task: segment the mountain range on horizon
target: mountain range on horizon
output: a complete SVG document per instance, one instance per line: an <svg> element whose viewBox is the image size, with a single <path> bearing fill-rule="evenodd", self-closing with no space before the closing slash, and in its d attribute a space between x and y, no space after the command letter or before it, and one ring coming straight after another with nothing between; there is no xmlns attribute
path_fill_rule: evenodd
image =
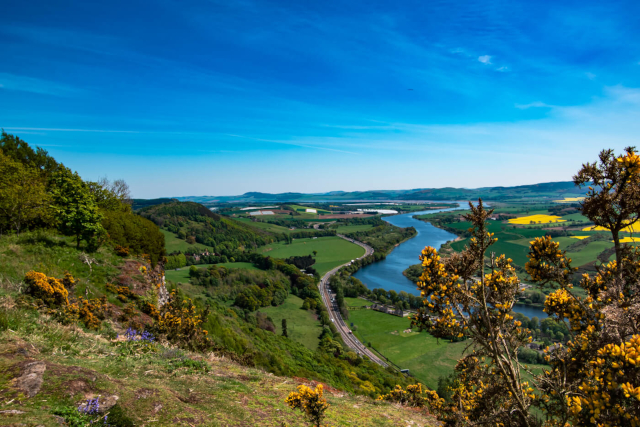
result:
<svg viewBox="0 0 640 427"><path fill-rule="evenodd" d="M578 196L586 193L585 189L578 187L571 181L561 181L509 187L505 186L485 187L472 189L448 187L442 188L421 188L401 190L332 191L323 193L302 193L294 192L276 193L248 192L241 195L231 196L186 196L173 198L182 201L192 201L200 203L240 203L263 202L305 202L354 201L428 201L463 200L481 198L488 200L512 200L538 198L552 200L569 196Z"/></svg>

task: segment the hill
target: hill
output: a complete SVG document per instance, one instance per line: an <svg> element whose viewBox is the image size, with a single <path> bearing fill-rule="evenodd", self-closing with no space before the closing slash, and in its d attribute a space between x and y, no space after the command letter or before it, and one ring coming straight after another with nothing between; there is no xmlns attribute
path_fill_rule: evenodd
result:
<svg viewBox="0 0 640 427"><path fill-rule="evenodd" d="M212 203L290 202L333 201L359 201L363 200L380 201L407 200L467 200L481 198L485 200L502 201L529 200L550 200L575 195L584 195L584 190L579 189L570 180L560 182L543 183L510 187L495 186L472 189L462 188L431 188L400 190L377 190L346 192L340 191L334 191L323 193L281 193L275 194L255 192L250 192L236 196L198 196L176 197L176 199L183 201L194 201L207 204Z"/></svg>

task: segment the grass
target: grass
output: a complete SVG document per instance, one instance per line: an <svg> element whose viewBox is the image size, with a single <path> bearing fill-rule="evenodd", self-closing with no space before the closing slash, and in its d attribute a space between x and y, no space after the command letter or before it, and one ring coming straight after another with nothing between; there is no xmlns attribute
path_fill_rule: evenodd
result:
<svg viewBox="0 0 640 427"><path fill-rule="evenodd" d="M321 275L340 265L362 256L365 252L363 248L346 240L339 237L320 237L316 239L309 238L301 239L294 239L291 245L281 242L271 244L259 249L263 255L267 255L276 258L287 258L293 256L300 256L313 255L313 250L317 251L316 262L313 266Z"/></svg>
<svg viewBox="0 0 640 427"><path fill-rule="evenodd" d="M307 348L313 351L317 349L319 341L318 337L323 330L312 311L301 309L303 300L295 295L289 295L283 304L277 307L270 307L262 308L258 311L265 312L273 321L276 327L276 334L281 335L282 331L281 323L283 318L287 320L287 328L289 338L302 344Z"/></svg>
<svg viewBox="0 0 640 427"><path fill-rule="evenodd" d="M349 307L360 307L372 305L373 304L369 301L359 298L355 298L345 297L344 300L345 300L345 304Z"/></svg>
<svg viewBox="0 0 640 427"><path fill-rule="evenodd" d="M354 332L361 341L372 344L372 346L391 361L403 369L409 369L410 373L429 388L436 389L438 378L450 374L460 358L467 343L465 342L451 343L437 339L426 333L412 332L408 334L403 334L404 330L410 328L410 321L406 318L402 318L371 310L350 310L348 322L358 326Z"/></svg>
<svg viewBox="0 0 640 427"><path fill-rule="evenodd" d="M165 248L168 254L180 251L180 252L184 252L188 250L201 249L203 250L206 249L212 250L212 248L206 246L198 243L192 244L187 243L185 240L180 239L173 233L163 229L159 230L164 234L165 238Z"/></svg>
<svg viewBox="0 0 640 427"><path fill-rule="evenodd" d="M188 283L190 279L189 272L190 265L186 267L183 267L177 270L166 270L165 275L166 279L172 282L177 283ZM197 268L207 268L213 265L222 266L232 269L241 269L260 270L251 263L241 262L236 263L205 264L196 265Z"/></svg>
<svg viewBox="0 0 640 427"><path fill-rule="evenodd" d="M336 228L337 232L341 234L355 232L364 231L369 230L373 228L373 225L369 224L363 224L361 225L343 225Z"/></svg>
<svg viewBox="0 0 640 427"><path fill-rule="evenodd" d="M231 425L292 426L307 426L300 414L288 408L284 399L301 383L314 386L304 379L274 376L262 370L239 365L228 358L197 354L156 345L152 353L122 353L122 346L111 342L106 336L87 332L75 326L64 326L34 311L7 307L8 298L3 295L4 309L9 318L9 330L0 331L0 398L3 402L3 411L20 411L16 416L6 412L0 414L0 425L19 425L22 421L32 425L56 426L60 424L53 413L62 413L69 419L75 417L77 404L90 396L118 395L118 404L110 411L109 420L114 425L196 425L227 426ZM436 425L435 420L417 412L385 403L375 403L371 398L352 395L326 387L325 395L329 403L326 422L335 426L352 426L355 418L361 426ZM34 359L45 362L47 366L42 387L36 396L28 398L14 387L13 380L20 374L22 366Z"/></svg>
<svg viewBox="0 0 640 427"><path fill-rule="evenodd" d="M258 228L269 232L278 233L289 233L292 231L285 227L270 223L266 222L255 222L248 218L234 218L235 221L241 222L248 225L252 227Z"/></svg>

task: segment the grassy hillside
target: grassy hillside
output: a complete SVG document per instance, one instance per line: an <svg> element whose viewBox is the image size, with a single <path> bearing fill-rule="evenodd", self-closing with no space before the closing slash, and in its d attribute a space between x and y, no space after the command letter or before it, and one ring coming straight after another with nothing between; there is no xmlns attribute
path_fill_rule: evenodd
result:
<svg viewBox="0 0 640 427"><path fill-rule="evenodd" d="M76 326L65 326L34 310L18 308L12 298L5 296L0 299L0 397L3 401L0 424L56 426L66 419L68 425L88 425L88 421L102 416L80 418L76 408L80 403L97 396L118 396L117 404L109 410L108 424L118 426L141 425L185 425L230 426L234 425L305 426L299 414L289 409L283 400L301 383L314 385L305 379L274 376L262 370L239 365L229 359L179 350L165 344L144 345L119 341L105 335L88 332ZM352 395L329 387L325 395L331 407L327 412L326 422L336 426L352 425L355 418L361 426L436 426L434 420L414 411ZM42 385L31 398L17 388L14 379L24 374L27 364L41 361L45 367Z"/></svg>
<svg viewBox="0 0 640 427"><path fill-rule="evenodd" d="M275 333L281 335L282 331L281 323L283 319L287 319L287 324L288 336L293 340L302 344L307 348L314 351L318 348L319 338L322 331L322 327L318 321L315 314L311 311L302 309L303 300L295 295L290 295L281 306L261 308L259 311L268 315L273 321L276 328Z"/></svg>
<svg viewBox="0 0 640 427"><path fill-rule="evenodd" d="M287 258L293 256L300 256L313 255L313 250L317 251L316 262L313 266L321 276L333 268L365 254L364 248L338 237L320 237L315 239L295 239L291 244L287 244L280 242L268 245L261 249L260 253L276 258Z"/></svg>

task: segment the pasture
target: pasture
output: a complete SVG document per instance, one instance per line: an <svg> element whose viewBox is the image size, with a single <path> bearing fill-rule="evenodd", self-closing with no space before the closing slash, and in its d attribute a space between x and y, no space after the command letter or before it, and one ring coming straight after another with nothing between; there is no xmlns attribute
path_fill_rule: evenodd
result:
<svg viewBox="0 0 640 427"><path fill-rule="evenodd" d="M359 246L339 237L331 236L327 237L296 239L290 244L283 242L274 243L258 249L261 254L275 258L287 258L293 256L302 256L313 255L313 250L317 251L316 262L313 266L318 272L321 275L338 266L364 255L365 250Z"/></svg>
<svg viewBox="0 0 640 427"><path fill-rule="evenodd" d="M201 250L203 251L207 249L212 250L212 248L206 246L198 243L192 244L187 243L185 240L179 238L173 233L164 229L159 229L165 237L165 247L167 254L180 251L181 252L197 250Z"/></svg>
<svg viewBox="0 0 640 427"><path fill-rule="evenodd" d="M337 232L340 234L342 234L354 232L365 231L369 230L373 228L373 225L369 224L363 224L359 225L341 225L336 228Z"/></svg>
<svg viewBox="0 0 640 427"><path fill-rule="evenodd" d="M287 320L287 328L289 338L304 345L304 346L313 351L317 349L322 328L313 311L303 310L302 307L303 300L294 295L289 295L281 306L274 307L272 306L258 309L269 316L273 321L276 328L276 334L281 335L282 331L281 323L283 318Z"/></svg>
<svg viewBox="0 0 640 427"><path fill-rule="evenodd" d="M176 283L188 283L190 279L189 272L190 266L186 266L176 270L166 270L165 273L166 280ZM241 262L236 263L220 263L215 265L219 266L223 266L230 269L241 269L260 270L251 263ZM215 264L201 264L195 266L198 268L207 268Z"/></svg>
<svg viewBox="0 0 640 427"><path fill-rule="evenodd" d="M444 340L438 340L425 332L413 332L405 334L403 331L410 328L410 320L371 310L350 310L348 324L354 323L357 327L354 333L363 343L369 343L379 352L401 368L406 369L421 382L432 389L436 389L438 378L452 373L457 362L460 358L467 343L465 342L450 343Z"/></svg>
<svg viewBox="0 0 640 427"><path fill-rule="evenodd" d="M274 224L266 222L255 222L248 218L236 218L235 221L241 222L250 226L274 233L289 233L293 230L289 230L289 228Z"/></svg>

